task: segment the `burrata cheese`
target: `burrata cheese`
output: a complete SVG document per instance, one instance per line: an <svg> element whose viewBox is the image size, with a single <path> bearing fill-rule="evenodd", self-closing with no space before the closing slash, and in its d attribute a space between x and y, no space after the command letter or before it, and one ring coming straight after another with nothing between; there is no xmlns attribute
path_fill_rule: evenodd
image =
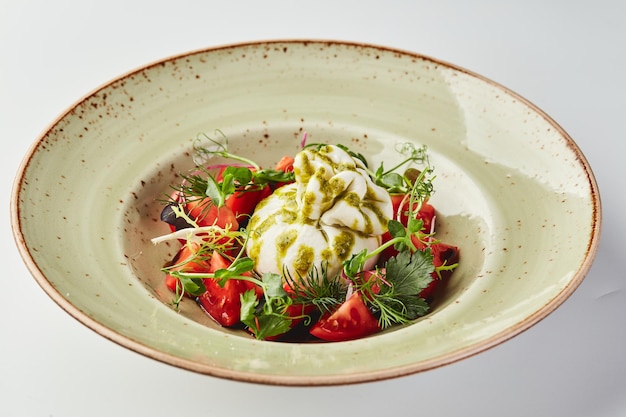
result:
<svg viewBox="0 0 626 417"><path fill-rule="evenodd" d="M387 229L387 224L392 215L392 203L387 191L374 183L361 160L354 158L342 148L332 145L323 145L304 149L295 156L294 165L295 182L279 188L258 205L248 224L249 237L246 247L247 255L254 260L257 273L271 272L297 279L308 274L318 277L324 268L330 278L340 273L343 262L351 256L365 249L373 252L381 243L381 236ZM378 259L374 257L369 259L366 268L372 268Z"/></svg>

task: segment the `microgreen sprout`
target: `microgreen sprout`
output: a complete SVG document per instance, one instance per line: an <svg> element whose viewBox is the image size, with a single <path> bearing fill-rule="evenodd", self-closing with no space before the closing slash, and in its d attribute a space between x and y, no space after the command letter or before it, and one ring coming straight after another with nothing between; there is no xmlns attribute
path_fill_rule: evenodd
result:
<svg viewBox="0 0 626 417"><path fill-rule="evenodd" d="M194 161L197 166L202 166L206 164L208 160L216 156L228 159L235 160L252 167L256 170L260 170L260 166L253 160L229 152L228 147L228 138L220 129L215 130L215 134L219 136L221 140L217 140L204 133L198 134L194 143Z"/></svg>

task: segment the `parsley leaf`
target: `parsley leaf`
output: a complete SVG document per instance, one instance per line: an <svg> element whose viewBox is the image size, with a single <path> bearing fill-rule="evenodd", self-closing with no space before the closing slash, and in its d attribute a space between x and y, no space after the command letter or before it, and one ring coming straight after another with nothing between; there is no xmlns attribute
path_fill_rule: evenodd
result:
<svg viewBox="0 0 626 417"><path fill-rule="evenodd" d="M291 317L285 314L285 310L290 304L290 300L287 295L267 297L265 300L260 302L257 298L254 290L248 290L240 296L241 301L240 318L241 322L247 326L257 339L262 340L266 338L283 334L290 330L292 321Z"/></svg>
<svg viewBox="0 0 626 417"><path fill-rule="evenodd" d="M379 324L383 329L396 324L404 324L427 313L429 307L426 301L420 297L421 291L427 287L433 279L432 274L434 270L433 257L431 250L411 252L407 250L401 252L395 257L390 258L385 265L384 279L377 280L378 292L371 290L373 283L367 282L362 285L368 294L368 299L373 312L380 315Z"/></svg>
<svg viewBox="0 0 626 417"><path fill-rule="evenodd" d="M386 264L386 273L388 282L392 283L396 294L417 294L429 285L432 280L431 274L434 270L433 260L433 256L430 250L424 251L417 251L412 254L408 251L399 252L396 257L390 258Z"/></svg>

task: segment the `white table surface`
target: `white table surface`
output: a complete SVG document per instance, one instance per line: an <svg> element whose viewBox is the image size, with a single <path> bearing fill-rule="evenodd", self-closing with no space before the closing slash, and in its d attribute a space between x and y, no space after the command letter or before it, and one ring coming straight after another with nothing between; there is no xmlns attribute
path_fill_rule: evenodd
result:
<svg viewBox="0 0 626 417"><path fill-rule="evenodd" d="M219 1L70 1L0 0L0 180L6 203L1 205L2 295L0 305L0 414L7 416L277 416L392 415L512 417L517 416L626 416L626 276L625 259L626 231L625 166L626 114L626 26L620 1L383 1ZM149 359L106 340L66 314L43 292L29 274L17 252L10 229L8 200L19 162L40 133L69 106L95 88L121 74L158 59L196 49L237 42L280 38L334 39L371 43L419 52L476 71L516 91L550 114L576 141L591 164L600 187L603 207L603 233L595 264L580 287L559 309L535 326L511 340L477 356L431 371L388 381L337 387L295 388L247 384L192 373Z"/></svg>

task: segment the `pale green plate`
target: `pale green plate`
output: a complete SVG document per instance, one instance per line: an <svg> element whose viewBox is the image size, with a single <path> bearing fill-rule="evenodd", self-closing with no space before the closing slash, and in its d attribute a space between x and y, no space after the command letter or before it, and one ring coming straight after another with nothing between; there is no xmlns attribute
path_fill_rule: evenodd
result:
<svg viewBox="0 0 626 417"><path fill-rule="evenodd" d="M88 95L56 120L28 152L17 176L11 203L14 235L23 259L39 284L68 313L98 333L123 346L160 361L205 374L244 381L286 385L331 385L377 380L419 372L466 358L515 336L548 315L569 297L586 275L597 250L601 218L599 192L590 167L574 142L553 120L525 99L489 80L458 67L413 53L366 45L310 41L277 41L225 46L165 59L117 78ZM405 140L428 145L436 172L434 204L441 224L437 237L461 247L461 264L430 314L411 325L358 341L323 344L292 344L257 341L242 332L221 330L189 300L178 313L169 305L172 295L163 287L160 266L175 254L175 245L152 245L150 239L168 231L158 219L163 195L193 163L189 154L198 132L212 133L220 128L230 140L231 151L251 157L266 166L298 150L302 131L308 132L309 141L343 143L366 155L374 166L384 160L387 166L400 159L393 146Z"/></svg>

